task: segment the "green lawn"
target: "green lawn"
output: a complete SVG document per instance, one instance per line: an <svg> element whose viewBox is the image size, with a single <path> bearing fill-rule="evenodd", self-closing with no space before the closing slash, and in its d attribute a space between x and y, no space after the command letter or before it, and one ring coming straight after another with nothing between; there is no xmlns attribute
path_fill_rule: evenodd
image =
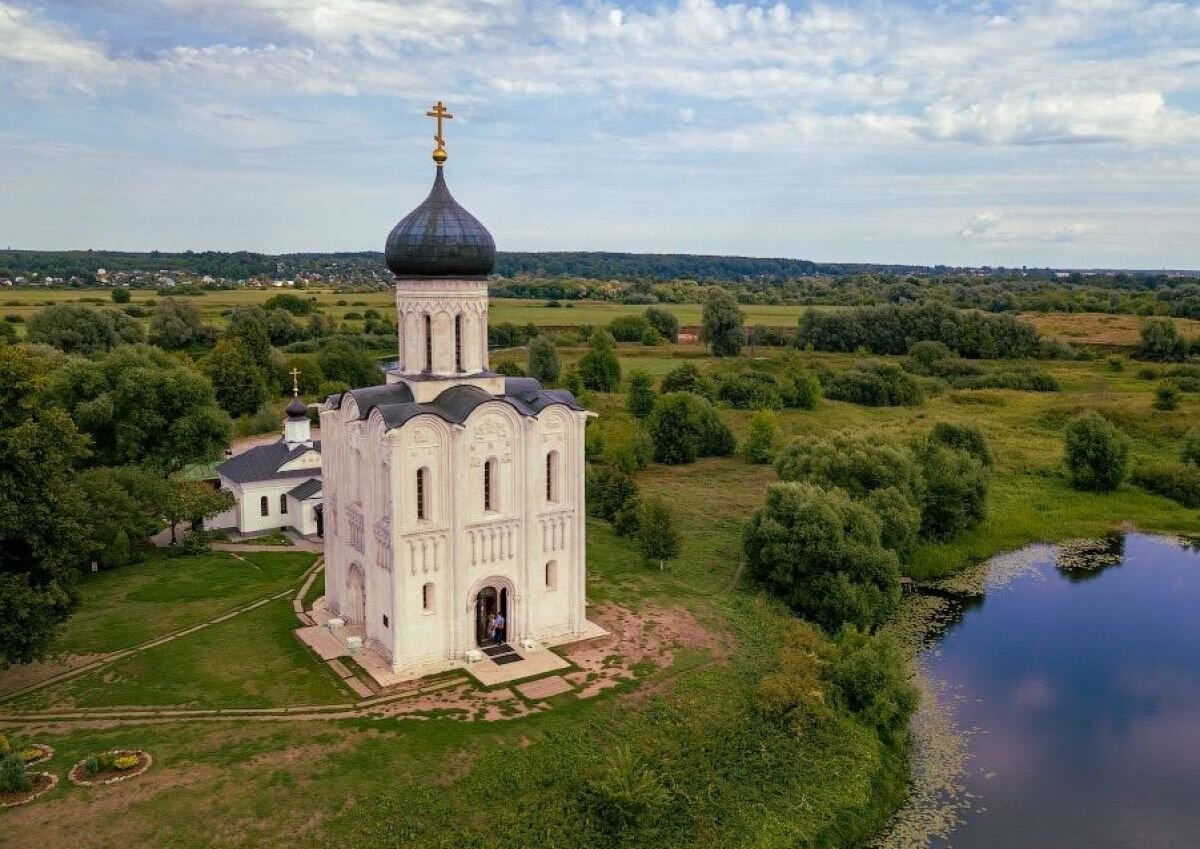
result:
<svg viewBox="0 0 1200 849"><path fill-rule="evenodd" d="M55 643L52 652L72 654L104 653L132 647L159 636L212 618L248 602L298 585L301 574L313 564L315 555L305 552L214 552L195 556L172 558L153 551L143 563L84 576L81 582L82 603Z"/></svg>

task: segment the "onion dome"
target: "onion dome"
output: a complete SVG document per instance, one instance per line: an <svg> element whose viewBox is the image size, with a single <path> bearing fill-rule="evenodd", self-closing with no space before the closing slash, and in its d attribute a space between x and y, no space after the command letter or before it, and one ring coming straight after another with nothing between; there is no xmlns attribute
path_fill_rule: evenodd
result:
<svg viewBox="0 0 1200 849"><path fill-rule="evenodd" d="M487 276L493 269L495 262L495 243L491 234L479 221L455 201L446 184L442 168L439 164L431 192L424 202L402 219L392 230L387 239L385 254L387 266L396 276L449 277Z"/></svg>
<svg viewBox="0 0 1200 849"><path fill-rule="evenodd" d="M288 418L293 419L303 418L307 420L307 406L298 396L294 396L292 400L285 409Z"/></svg>

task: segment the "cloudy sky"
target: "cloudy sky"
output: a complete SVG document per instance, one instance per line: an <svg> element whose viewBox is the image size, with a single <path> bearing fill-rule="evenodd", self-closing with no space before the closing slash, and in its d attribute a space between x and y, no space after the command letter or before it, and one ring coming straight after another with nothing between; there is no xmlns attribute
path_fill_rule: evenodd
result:
<svg viewBox="0 0 1200 849"><path fill-rule="evenodd" d="M1162 268L1200 265L1200 3L1094 0L803 3L664 0L0 0L0 245L23 248L202 249L281 251L380 249L393 222L423 198L432 177L430 103L441 97L456 115L447 127L448 177L456 196L491 228L501 249L727 253L848 261Z"/></svg>

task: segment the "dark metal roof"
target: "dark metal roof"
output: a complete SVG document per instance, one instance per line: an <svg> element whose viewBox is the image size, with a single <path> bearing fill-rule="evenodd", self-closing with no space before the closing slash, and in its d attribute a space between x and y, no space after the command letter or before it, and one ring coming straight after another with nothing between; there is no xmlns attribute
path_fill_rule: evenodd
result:
<svg viewBox="0 0 1200 849"><path fill-rule="evenodd" d="M321 492L322 488L321 480L317 478L312 478L290 490L287 494L300 502L316 494Z"/></svg>
<svg viewBox="0 0 1200 849"><path fill-rule="evenodd" d="M285 410L289 418L298 419L307 417L307 406L298 396L294 396L292 400L287 406Z"/></svg>
<svg viewBox="0 0 1200 849"><path fill-rule="evenodd" d="M471 385L459 384L444 391L430 403L416 403L408 387L401 383L348 391L339 396L329 396L329 409L339 409L346 394L355 398L359 419L366 419L374 408L378 408L388 429L400 427L415 416L431 414L453 424L462 424L479 405L491 401L500 401L508 404L524 416L537 416L543 409L554 404L560 404L577 411L583 410L571 393L564 389L543 390L538 381L532 378L505 378L505 394L497 396Z"/></svg>
<svg viewBox="0 0 1200 849"><path fill-rule="evenodd" d="M493 270L495 261L495 241L484 225L457 203L450 193L443 174L443 169L438 167L431 193L426 200L401 220L390 232L385 246L385 259L390 270L398 276L446 276L457 277L487 275Z"/></svg>
<svg viewBox="0 0 1200 849"><path fill-rule="evenodd" d="M241 483L295 477L312 477L315 471L311 468L291 470L283 472L278 471L282 466L311 450L320 451L321 442L314 442L310 448L306 443L291 447L281 439L277 442L252 448L223 462L217 466L217 472L234 482Z"/></svg>

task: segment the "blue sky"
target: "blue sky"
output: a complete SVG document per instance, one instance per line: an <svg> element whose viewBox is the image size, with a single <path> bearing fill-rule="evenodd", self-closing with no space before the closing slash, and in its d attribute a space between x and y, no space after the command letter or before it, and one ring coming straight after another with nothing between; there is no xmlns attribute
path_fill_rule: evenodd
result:
<svg viewBox="0 0 1200 849"><path fill-rule="evenodd" d="M431 180L429 104L441 97L457 116L447 125L448 179L457 197L490 227L501 249L667 251L801 257L816 260L1159 268L1200 266L1200 4L1143 0L1053 0L1015 3L961 2L731 3L691 0L568 3L526 0L0 0L0 245L24 248L203 249L281 251L380 249L391 224L422 199Z"/></svg>

